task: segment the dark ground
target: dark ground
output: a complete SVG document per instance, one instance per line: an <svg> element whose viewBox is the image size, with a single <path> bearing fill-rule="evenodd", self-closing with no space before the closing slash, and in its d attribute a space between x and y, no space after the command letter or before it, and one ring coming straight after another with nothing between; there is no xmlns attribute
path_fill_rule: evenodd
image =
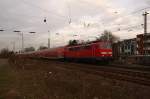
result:
<svg viewBox="0 0 150 99"><path fill-rule="evenodd" d="M36 60L17 60L20 62L14 65L12 65L8 64L8 60L0 59L0 99L150 99L150 86L144 86L133 83L132 83L105 78L100 76L86 73L82 71L77 70L73 70L67 69L62 66L66 64L62 64L55 62L51 61L47 63L48 62L44 62Z"/></svg>

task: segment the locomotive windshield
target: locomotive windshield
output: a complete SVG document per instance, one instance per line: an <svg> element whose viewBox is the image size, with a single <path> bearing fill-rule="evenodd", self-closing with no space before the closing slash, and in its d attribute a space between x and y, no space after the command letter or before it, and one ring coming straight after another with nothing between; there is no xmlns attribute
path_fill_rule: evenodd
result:
<svg viewBox="0 0 150 99"><path fill-rule="evenodd" d="M100 48L109 49L113 48L112 47L111 43L107 42L103 42L105 43L100 43Z"/></svg>

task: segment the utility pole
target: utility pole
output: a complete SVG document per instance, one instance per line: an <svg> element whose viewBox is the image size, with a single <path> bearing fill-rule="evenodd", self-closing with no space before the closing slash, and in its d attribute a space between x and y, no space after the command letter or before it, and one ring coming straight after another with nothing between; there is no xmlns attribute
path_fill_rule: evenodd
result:
<svg viewBox="0 0 150 99"><path fill-rule="evenodd" d="M50 32L48 29L48 49L51 47L50 44L51 46L50 41L50 35L51 37Z"/></svg>
<svg viewBox="0 0 150 99"><path fill-rule="evenodd" d="M13 46L13 50L15 53L15 41L12 42Z"/></svg>
<svg viewBox="0 0 150 99"><path fill-rule="evenodd" d="M22 53L24 52L24 39L23 32L19 31L15 31L17 30L13 31L21 34L22 44L21 54Z"/></svg>
<svg viewBox="0 0 150 99"><path fill-rule="evenodd" d="M110 41L110 33L108 31L108 40L106 41Z"/></svg>
<svg viewBox="0 0 150 99"><path fill-rule="evenodd" d="M50 33L48 29L48 50L50 47ZM45 22L48 26L46 16L44 19L44 24Z"/></svg>
<svg viewBox="0 0 150 99"><path fill-rule="evenodd" d="M143 15L144 17L144 42L146 40L147 30L147 16L149 13L145 11ZM143 47L145 47L144 51L145 49L144 54L146 55L147 54L147 50L146 46Z"/></svg>
<svg viewBox="0 0 150 99"><path fill-rule="evenodd" d="M147 15L150 13L146 12L143 14L144 18L144 34L147 34Z"/></svg>
<svg viewBox="0 0 150 99"><path fill-rule="evenodd" d="M24 51L24 33L21 31L16 30L12 32L16 32L20 34L21 36L22 44L21 53L25 52ZM28 33L33 34L37 32L32 32L34 31ZM14 51L15 49L15 42L14 44Z"/></svg>
<svg viewBox="0 0 150 99"><path fill-rule="evenodd" d="M13 50L15 53L15 42L13 42Z"/></svg>
<svg viewBox="0 0 150 99"><path fill-rule="evenodd" d="M23 32L21 33L22 39L22 54L24 51L24 37Z"/></svg>

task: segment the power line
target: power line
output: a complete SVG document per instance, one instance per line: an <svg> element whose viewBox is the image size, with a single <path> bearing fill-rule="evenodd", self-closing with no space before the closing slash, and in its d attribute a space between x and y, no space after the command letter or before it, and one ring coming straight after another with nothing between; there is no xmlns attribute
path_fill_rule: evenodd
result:
<svg viewBox="0 0 150 99"><path fill-rule="evenodd" d="M42 8L41 7L34 4L30 3L25 0L22 1L27 4L32 6L33 8L33 6L40 9L45 12L50 13L54 13L54 15L58 16L62 18L65 18L65 16L62 16L50 11ZM146 7L132 12L131 12L128 16L127 14L128 17L130 14L134 14L140 11L142 11L146 9L149 9L150 7ZM110 21L107 23L105 21L105 24L111 23L110 22ZM69 13L70 22L71 20L70 14ZM125 15L124 17L126 17ZM122 19L122 16L121 17ZM114 20L113 19L113 21L114 21Z"/></svg>
<svg viewBox="0 0 150 99"><path fill-rule="evenodd" d="M130 15L138 13L139 12L150 8L150 7L147 7L134 11L128 14L128 15L122 17L121 15L120 18L124 18L130 16ZM130 27L130 28L132 28L136 26ZM109 25L106 22L105 24ZM123 29L123 30L126 30L126 29ZM113 19L112 21L114 21ZM120 29L119 31L121 31ZM110 21L109 22L110 23ZM139 25L138 25L139 26ZM128 27L129 28L129 27Z"/></svg>
<svg viewBox="0 0 150 99"><path fill-rule="evenodd" d="M119 18L123 19L129 17L129 16L140 12L147 9L150 9L150 6L144 8L142 8L129 13L126 15L122 15L116 18L118 19ZM107 22L104 22L106 19L99 20L101 21L99 22L104 23L108 25L108 23L112 23L110 21L109 19L106 20L109 20L109 22L105 23ZM114 21L113 19L112 22Z"/></svg>
<svg viewBox="0 0 150 99"><path fill-rule="evenodd" d="M25 0L23 0L24 3L30 5L30 6L38 8L44 12L49 13L54 13L50 15L55 15L55 16L63 18L63 19L67 17L65 16L59 15L51 11L44 9L39 6L36 5ZM128 16L127 14L128 17L130 14L134 14L140 11L150 8L150 7L147 7L140 9L136 11L131 12ZM71 23L71 20L72 22L70 15L71 17L70 13L71 13L69 10L69 23ZM105 24L109 24L107 23L105 22ZM123 17L121 16L120 16L121 18ZM122 16L125 17L127 16ZM35 17L34 15L33 17ZM31 15L31 17L32 17L32 16Z"/></svg>

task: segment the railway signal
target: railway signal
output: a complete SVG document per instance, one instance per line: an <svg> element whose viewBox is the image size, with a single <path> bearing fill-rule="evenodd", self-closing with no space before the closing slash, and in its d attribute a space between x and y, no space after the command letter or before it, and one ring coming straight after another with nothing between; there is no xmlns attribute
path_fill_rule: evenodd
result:
<svg viewBox="0 0 150 99"><path fill-rule="evenodd" d="M29 33L33 34L37 32L29 32Z"/></svg>
<svg viewBox="0 0 150 99"><path fill-rule="evenodd" d="M0 29L0 31L5 31L2 29Z"/></svg>
<svg viewBox="0 0 150 99"><path fill-rule="evenodd" d="M45 24L47 22L46 18L45 16L44 20Z"/></svg>
<svg viewBox="0 0 150 99"><path fill-rule="evenodd" d="M50 37L48 37L48 48L50 48ZM44 19L44 24L45 22L48 26L46 16ZM48 29L48 36L50 36L50 33Z"/></svg>
<svg viewBox="0 0 150 99"><path fill-rule="evenodd" d="M18 32L18 33L22 31L18 31L16 30L12 32Z"/></svg>

